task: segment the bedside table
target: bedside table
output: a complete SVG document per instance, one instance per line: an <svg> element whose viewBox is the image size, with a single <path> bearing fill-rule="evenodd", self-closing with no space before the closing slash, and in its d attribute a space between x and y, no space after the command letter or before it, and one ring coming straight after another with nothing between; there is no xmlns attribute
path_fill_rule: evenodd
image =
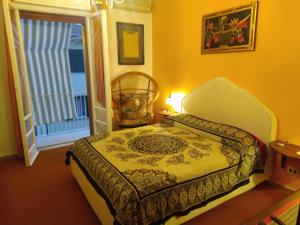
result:
<svg viewBox="0 0 300 225"><path fill-rule="evenodd" d="M274 151L275 155L274 156L274 160L273 171L271 180L281 185L293 190L300 190L300 146L298 146L291 144L278 141L270 142L270 148Z"/></svg>
<svg viewBox="0 0 300 225"><path fill-rule="evenodd" d="M160 123L160 121L168 116L169 116L177 113L175 112L167 111L162 109L157 111L156 111L153 118L153 123L156 124L156 123Z"/></svg>
<svg viewBox="0 0 300 225"><path fill-rule="evenodd" d="M276 141L272 142L270 144L271 149L272 149L281 155L281 164L280 162L281 168L284 168L286 160L288 157L291 158L300 159L300 146L298 146L282 142Z"/></svg>

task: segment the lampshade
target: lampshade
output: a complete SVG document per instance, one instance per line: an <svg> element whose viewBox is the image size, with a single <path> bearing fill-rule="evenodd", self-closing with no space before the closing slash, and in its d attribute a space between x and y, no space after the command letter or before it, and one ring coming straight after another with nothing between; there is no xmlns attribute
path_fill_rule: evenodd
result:
<svg viewBox="0 0 300 225"><path fill-rule="evenodd" d="M171 95L170 93L168 97L166 100L166 104L171 105L172 104L172 100Z"/></svg>
<svg viewBox="0 0 300 225"><path fill-rule="evenodd" d="M167 99L166 98L166 103L169 105L171 105L175 112L181 112L181 106L182 100L185 95L184 93L172 93L172 95L171 93Z"/></svg>

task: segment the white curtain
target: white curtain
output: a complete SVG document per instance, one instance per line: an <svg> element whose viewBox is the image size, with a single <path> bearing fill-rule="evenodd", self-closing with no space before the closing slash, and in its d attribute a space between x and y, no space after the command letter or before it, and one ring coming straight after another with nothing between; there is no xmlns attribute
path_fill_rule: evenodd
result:
<svg viewBox="0 0 300 225"><path fill-rule="evenodd" d="M35 126L36 125L75 118L76 114L75 103L72 94L72 87L70 66L68 49L69 47L72 25L69 23L44 21L38 20L22 19L21 22L25 48L28 74L29 78L30 92L32 100L33 117Z"/></svg>

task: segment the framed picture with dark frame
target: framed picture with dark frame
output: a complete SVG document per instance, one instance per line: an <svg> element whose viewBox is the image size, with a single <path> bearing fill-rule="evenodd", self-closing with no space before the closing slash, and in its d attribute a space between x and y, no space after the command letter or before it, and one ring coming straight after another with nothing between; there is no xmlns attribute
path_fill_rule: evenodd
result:
<svg viewBox="0 0 300 225"><path fill-rule="evenodd" d="M202 54L211 53L229 52L240 51L249 51L254 50L255 38L255 31L257 16L257 10L258 2L253 2L252 4L238 7L214 13L203 16L202 21L202 45L201 50Z"/></svg>
<svg viewBox="0 0 300 225"><path fill-rule="evenodd" d="M142 24L137 24L117 22L117 34L118 56L118 61L119 65L144 65L144 25Z"/></svg>

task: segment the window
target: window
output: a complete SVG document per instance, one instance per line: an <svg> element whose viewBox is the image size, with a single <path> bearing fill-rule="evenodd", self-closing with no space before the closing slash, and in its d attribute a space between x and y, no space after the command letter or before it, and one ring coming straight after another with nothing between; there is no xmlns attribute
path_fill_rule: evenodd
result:
<svg viewBox="0 0 300 225"><path fill-rule="evenodd" d="M81 49L69 49L69 56L71 71L71 73L83 73L85 72L84 63L84 59L83 50Z"/></svg>

